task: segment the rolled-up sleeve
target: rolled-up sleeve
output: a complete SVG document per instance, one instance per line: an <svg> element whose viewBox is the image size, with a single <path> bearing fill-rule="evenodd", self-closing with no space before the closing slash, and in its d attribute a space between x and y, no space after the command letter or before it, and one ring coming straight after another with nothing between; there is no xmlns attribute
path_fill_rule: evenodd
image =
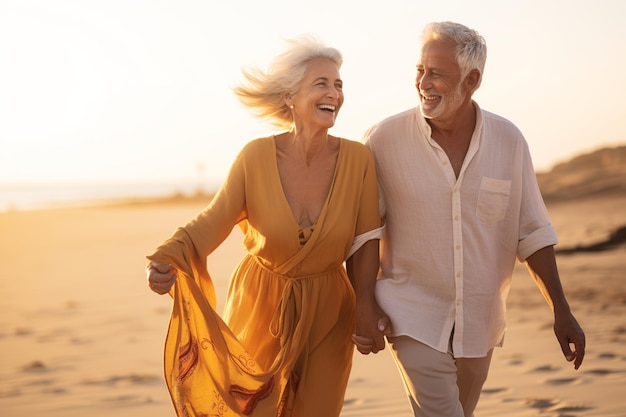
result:
<svg viewBox="0 0 626 417"><path fill-rule="evenodd" d="M527 143L523 140L521 153L522 179L521 183L522 191L520 206L519 239L517 251L517 257L519 261L523 262L530 256L537 251L545 247L558 244L558 240L556 232L552 224L540 190L536 179L536 175L530 154Z"/></svg>
<svg viewBox="0 0 626 417"><path fill-rule="evenodd" d="M532 232L519 242L518 251L517 255L520 262L524 262L529 257L536 252L541 249L548 246L556 245L558 242L557 234L551 223Z"/></svg>

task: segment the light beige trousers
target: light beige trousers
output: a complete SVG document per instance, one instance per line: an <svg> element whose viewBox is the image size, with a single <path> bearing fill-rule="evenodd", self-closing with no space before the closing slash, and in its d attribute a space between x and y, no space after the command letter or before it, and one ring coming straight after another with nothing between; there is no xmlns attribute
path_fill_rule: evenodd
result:
<svg viewBox="0 0 626 417"><path fill-rule="evenodd" d="M492 355L493 349L484 358L455 358L450 350L446 353L442 353L407 336L389 337L390 349L402 378L415 417L472 417L480 396L483 385L487 377Z"/></svg>

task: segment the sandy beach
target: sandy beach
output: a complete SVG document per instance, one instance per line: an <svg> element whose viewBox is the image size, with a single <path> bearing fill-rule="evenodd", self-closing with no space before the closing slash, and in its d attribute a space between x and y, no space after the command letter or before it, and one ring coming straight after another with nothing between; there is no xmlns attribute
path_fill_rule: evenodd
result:
<svg viewBox="0 0 626 417"><path fill-rule="evenodd" d="M122 417L175 416L162 376L162 351L171 303L169 296L158 296L147 289L144 272L145 255L203 207L206 201L144 204L115 204L107 206L0 213L0 292L0 413L1 417L45 416L49 417L108 416ZM476 417L618 417L626 415L626 246L622 245L600 251L574 251L558 255L561 276L572 307L587 334L587 354L582 368L576 372L563 358L552 331L551 312L522 264L517 266L509 302L508 329L504 347L497 349ZM388 350L375 355L361 356L357 351L342 416L410 416L409 406ZM626 225L626 197L609 197L548 204L560 240L559 249L582 247L607 239L618 227ZM224 297L228 278L242 251L237 229L208 261L221 302Z"/></svg>

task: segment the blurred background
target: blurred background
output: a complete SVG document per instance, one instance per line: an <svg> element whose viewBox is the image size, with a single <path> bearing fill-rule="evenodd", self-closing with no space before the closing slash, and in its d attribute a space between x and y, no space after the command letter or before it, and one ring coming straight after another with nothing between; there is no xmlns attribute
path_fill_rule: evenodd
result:
<svg viewBox="0 0 626 417"><path fill-rule="evenodd" d="M387 116L418 104L414 81L421 28L430 21L455 20L477 30L487 39L488 57L483 84L474 97L482 107L512 120L526 134L537 171L543 171L574 155L626 142L626 82L621 70L626 66L626 3L620 0L569 0L504 2L495 0L420 2L412 0L391 0L383 2L300 1L108 0L1 0L0 5L0 210L33 207L44 201L74 201L81 198L182 193L217 189L237 152L249 140L273 132L271 127L257 120L237 102L230 89L241 80L241 67L266 65L283 47L283 39L309 32L342 51L345 62L342 70L346 100L332 134L358 140L370 125Z"/></svg>

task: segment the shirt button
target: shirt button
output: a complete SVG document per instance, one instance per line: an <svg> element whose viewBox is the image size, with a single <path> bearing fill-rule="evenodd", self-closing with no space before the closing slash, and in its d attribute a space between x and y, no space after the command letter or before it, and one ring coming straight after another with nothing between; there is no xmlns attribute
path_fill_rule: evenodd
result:
<svg viewBox="0 0 626 417"><path fill-rule="evenodd" d="M460 250L460 245L456 245L455 249L458 250Z"/></svg>

